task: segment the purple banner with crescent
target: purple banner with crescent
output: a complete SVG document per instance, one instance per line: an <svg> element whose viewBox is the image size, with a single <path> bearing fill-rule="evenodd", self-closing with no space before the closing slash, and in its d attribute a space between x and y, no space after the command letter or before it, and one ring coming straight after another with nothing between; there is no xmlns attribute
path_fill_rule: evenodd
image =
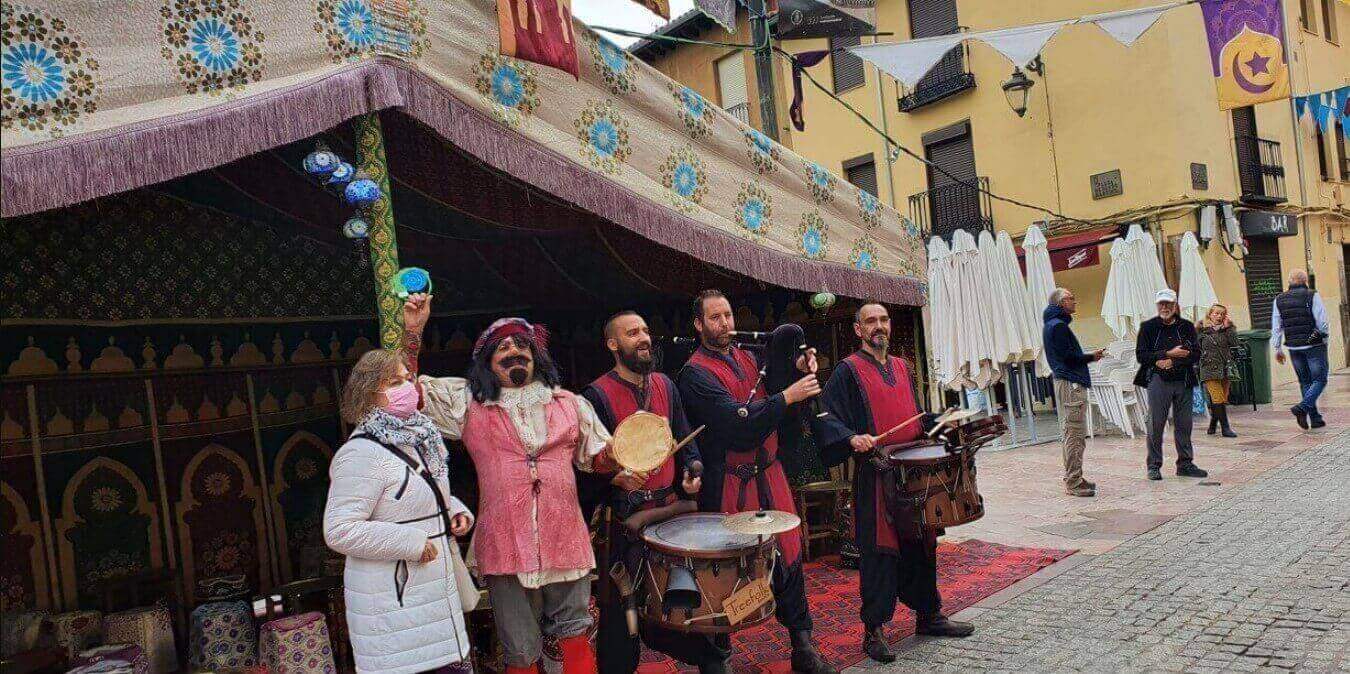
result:
<svg viewBox="0 0 1350 674"><path fill-rule="evenodd" d="M1282 41L1284 20L1281 0L1204 0L1200 3L1206 29L1213 73L1215 77L1220 109L1226 110L1284 98L1290 95L1288 66L1285 61Z"/></svg>

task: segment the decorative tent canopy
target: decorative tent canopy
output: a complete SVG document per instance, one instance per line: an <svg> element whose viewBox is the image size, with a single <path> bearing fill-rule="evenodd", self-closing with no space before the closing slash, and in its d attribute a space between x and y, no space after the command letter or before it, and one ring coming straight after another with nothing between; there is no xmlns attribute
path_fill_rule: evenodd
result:
<svg viewBox="0 0 1350 674"><path fill-rule="evenodd" d="M182 0L132 4L97 13L76 0L51 0L34 5L5 4L3 22L31 63L5 60L3 215L11 218L143 187L243 217L327 231L333 239L347 214L296 171L309 139L363 113L382 111L392 182L392 201L408 263L428 267L453 288L464 278L495 289L494 301L516 294L544 303L551 293L614 293L645 284L679 290L679 264L703 261L754 280L806 291L822 290L913 306L923 303L924 248L914 227L873 198L775 143L576 23L582 79L498 55L496 5L488 0L271 3L229 0L203 6ZM330 140L356 150L339 128ZM647 240L685 255L663 255ZM517 197L504 208L500 196L509 192Z"/></svg>

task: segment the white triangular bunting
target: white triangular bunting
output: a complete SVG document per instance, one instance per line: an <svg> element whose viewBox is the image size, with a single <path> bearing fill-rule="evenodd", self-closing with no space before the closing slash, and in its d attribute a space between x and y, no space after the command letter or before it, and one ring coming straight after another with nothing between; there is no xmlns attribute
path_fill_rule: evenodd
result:
<svg viewBox="0 0 1350 674"><path fill-rule="evenodd" d="M1084 17L1076 23L1093 23L1126 47L1132 46L1139 37L1152 26L1165 11L1178 5L1174 4L1106 13Z"/></svg>
<svg viewBox="0 0 1350 674"><path fill-rule="evenodd" d="M851 47L849 50L897 79L908 87L912 87L953 48L959 45L966 36L961 34L952 34L914 40L900 43L888 43Z"/></svg>
<svg viewBox="0 0 1350 674"><path fill-rule="evenodd" d="M1034 60L1044 46L1067 21L1057 21L974 34L968 37L981 40L1004 55L1017 67L1024 66Z"/></svg>

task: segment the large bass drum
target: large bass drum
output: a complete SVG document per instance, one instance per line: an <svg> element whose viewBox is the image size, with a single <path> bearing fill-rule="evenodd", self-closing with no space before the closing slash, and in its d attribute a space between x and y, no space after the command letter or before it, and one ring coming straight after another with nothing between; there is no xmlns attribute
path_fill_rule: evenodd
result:
<svg viewBox="0 0 1350 674"><path fill-rule="evenodd" d="M729 623L722 603L734 593L755 581L765 582L772 572L772 561L776 545L774 536L759 537L732 532L722 525L726 515L721 513L690 513L648 526L642 533L643 542L647 547L647 557L643 577L645 600L640 611L644 620L678 632L713 633L730 633L763 622L773 615L775 603L771 596L761 605L735 624Z"/></svg>
<svg viewBox="0 0 1350 674"><path fill-rule="evenodd" d="M898 529L907 523L912 523L923 529L943 529L979 520L984 514L983 500L978 491L976 480L975 452L958 449L952 452L946 444L907 444L883 447L881 451L887 458L895 483L895 493L890 495L892 515Z"/></svg>

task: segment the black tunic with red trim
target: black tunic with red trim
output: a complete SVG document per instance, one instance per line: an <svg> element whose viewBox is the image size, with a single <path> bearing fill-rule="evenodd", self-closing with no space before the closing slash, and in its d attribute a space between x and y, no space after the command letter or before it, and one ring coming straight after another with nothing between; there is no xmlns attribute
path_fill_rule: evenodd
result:
<svg viewBox="0 0 1350 674"><path fill-rule="evenodd" d="M762 386L755 388L759 367L756 356L734 346L728 355L699 346L679 373L678 384L691 424L708 426L700 438L705 469L699 501L702 510L732 513L760 509L771 509L795 514L795 506L782 464L777 459L777 429L788 409L782 393L766 397ZM802 544L800 528L778 536L785 564L790 566L800 559ZM743 417L738 413L743 407L748 413ZM747 401L753 388L755 399Z"/></svg>
<svg viewBox="0 0 1350 674"><path fill-rule="evenodd" d="M853 454L849 439L858 434L878 434L921 412L912 377L904 361L890 355L884 365L867 352L859 350L841 361L831 375L822 392L822 401L829 414L821 420L816 439L826 466L835 466L845 461ZM878 473L869 461L858 460L854 478L854 530L856 543L861 551L899 555L899 542L882 492L878 488ZM916 423L883 439L885 445L899 444L917 439L922 435L922 424Z"/></svg>
<svg viewBox="0 0 1350 674"><path fill-rule="evenodd" d="M591 403L602 423L612 431L624 420L640 409L669 419L674 437L679 440L691 433L678 391L672 381L664 374L657 372L647 375L645 385L640 387L626 380L612 370L597 378L581 394ZM682 495L679 486L683 476L683 469L691 461L701 459L697 441L692 441L647 477L642 493L634 495L621 517L636 511L670 504ZM584 512L590 513L609 496L614 496L616 501L630 496L611 489L610 476L606 475L587 481L585 485L579 485Z"/></svg>

